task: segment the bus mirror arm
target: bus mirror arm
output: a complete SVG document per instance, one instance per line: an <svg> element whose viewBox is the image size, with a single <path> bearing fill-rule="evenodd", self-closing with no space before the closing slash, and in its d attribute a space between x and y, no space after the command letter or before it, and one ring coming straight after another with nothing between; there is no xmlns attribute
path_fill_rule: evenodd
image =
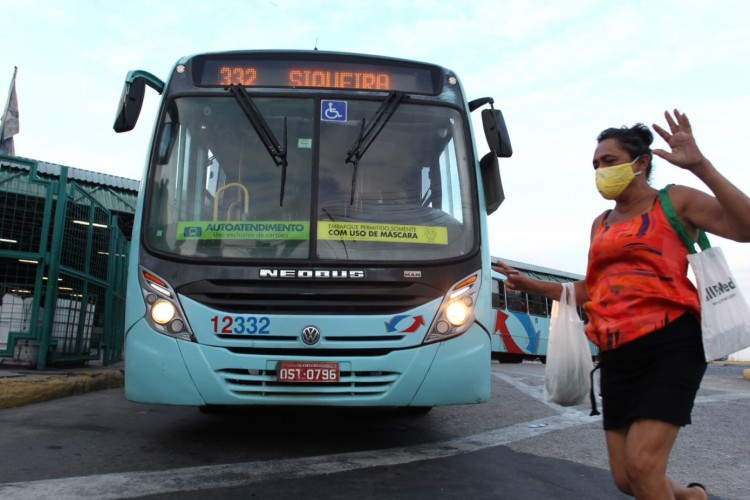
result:
<svg viewBox="0 0 750 500"><path fill-rule="evenodd" d="M468 103L470 113L474 111L483 105L488 104L493 105L495 100L491 97L484 97L482 98L478 98L473 100Z"/></svg>
<svg viewBox="0 0 750 500"><path fill-rule="evenodd" d="M135 127L142 107L145 91L146 84L161 94L165 87L165 83L154 75L145 71L137 70L128 72L125 81L120 99L113 129L118 133L130 131Z"/></svg>

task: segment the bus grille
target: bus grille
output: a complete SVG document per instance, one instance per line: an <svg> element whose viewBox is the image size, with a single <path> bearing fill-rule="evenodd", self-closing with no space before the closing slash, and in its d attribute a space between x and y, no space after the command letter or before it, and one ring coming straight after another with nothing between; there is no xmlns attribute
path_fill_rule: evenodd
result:
<svg viewBox="0 0 750 500"><path fill-rule="evenodd" d="M239 397L296 397L305 398L318 397L350 399L352 396L377 398L385 395L402 374L394 372L341 371L339 383L287 383L277 382L276 370L256 370L224 369L216 372L231 393Z"/></svg>
<svg viewBox="0 0 750 500"><path fill-rule="evenodd" d="M208 307L227 312L265 314L299 314L312 315L345 314L353 315L360 314L395 314L414 309L442 296L441 291L416 283L350 283L326 282L294 283L267 281L261 283L227 280L204 280L179 287L176 291Z"/></svg>

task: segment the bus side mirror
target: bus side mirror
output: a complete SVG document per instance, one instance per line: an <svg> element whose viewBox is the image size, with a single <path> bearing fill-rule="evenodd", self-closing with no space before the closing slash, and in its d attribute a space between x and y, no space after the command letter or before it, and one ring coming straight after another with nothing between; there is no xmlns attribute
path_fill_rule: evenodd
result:
<svg viewBox="0 0 750 500"><path fill-rule="evenodd" d="M143 103L145 91L145 80L142 78L137 78L131 82L125 81L122 92L113 129L118 133L125 132L132 130L137 122Z"/></svg>
<svg viewBox="0 0 750 500"><path fill-rule="evenodd" d="M511 157L513 152L507 128L501 110L494 109L486 109L482 110L481 114L483 126L488 145L490 150L496 152L497 157L507 158Z"/></svg>
<svg viewBox="0 0 750 500"><path fill-rule="evenodd" d="M139 70L131 71L127 74L121 95L113 128L117 133L130 131L135 127L143 104L146 84L153 88L160 94L164 91L165 83L150 73Z"/></svg>
<svg viewBox="0 0 750 500"><path fill-rule="evenodd" d="M480 170L483 183L486 207L486 211L488 215L492 214L501 205L505 198L500 175L498 159L498 155L493 151L489 151L480 161Z"/></svg>

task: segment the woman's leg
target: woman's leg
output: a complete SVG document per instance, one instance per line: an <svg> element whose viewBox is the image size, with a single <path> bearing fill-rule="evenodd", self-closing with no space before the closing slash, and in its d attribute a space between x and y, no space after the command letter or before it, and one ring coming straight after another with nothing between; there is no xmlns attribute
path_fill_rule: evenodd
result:
<svg viewBox="0 0 750 500"><path fill-rule="evenodd" d="M679 431L679 427L673 424L651 419L636 419L628 429L625 445L625 469L634 495L639 499L667 499L674 498L671 484L666 475L668 460Z"/></svg>
<svg viewBox="0 0 750 500"><path fill-rule="evenodd" d="M621 491L640 499L689 499L702 500L708 497L701 488L688 488L678 485L666 475L668 460L680 428L672 424L650 419L638 419L628 429L605 431L609 455L611 472L616 485Z"/></svg>
<svg viewBox="0 0 750 500"><path fill-rule="evenodd" d="M625 447L627 435L627 429L622 429L618 430L611 430L605 431L606 440L608 451L611 473L616 486L619 490L628 495L633 495L630 485L625 466L626 462Z"/></svg>

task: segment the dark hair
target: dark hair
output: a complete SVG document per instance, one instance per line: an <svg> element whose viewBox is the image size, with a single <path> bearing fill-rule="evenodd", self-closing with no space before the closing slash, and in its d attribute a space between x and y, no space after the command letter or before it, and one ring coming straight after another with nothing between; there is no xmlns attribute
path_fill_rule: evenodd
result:
<svg viewBox="0 0 750 500"><path fill-rule="evenodd" d="M654 138L652 133L648 127L642 123L638 123L631 127L609 128L601 132L597 138L597 144L607 139L615 139L624 150L630 154L632 160L644 155L648 157L648 165L646 171L647 178L650 183L652 168L652 152L650 147Z"/></svg>

